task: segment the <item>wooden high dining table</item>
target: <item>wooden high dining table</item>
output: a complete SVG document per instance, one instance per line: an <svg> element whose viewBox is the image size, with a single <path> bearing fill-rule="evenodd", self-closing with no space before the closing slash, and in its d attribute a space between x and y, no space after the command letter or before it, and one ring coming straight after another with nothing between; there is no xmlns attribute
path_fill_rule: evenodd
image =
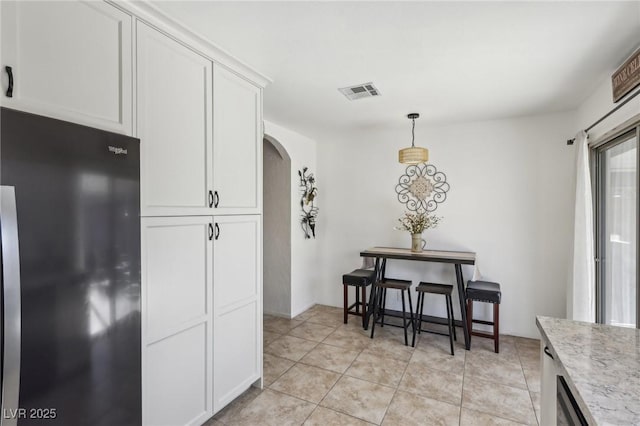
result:
<svg viewBox="0 0 640 426"><path fill-rule="evenodd" d="M458 292L466 349L470 350L470 337L467 325L465 303L465 288L462 270L462 265L475 265L475 253L471 252L428 250L417 253L412 252L410 249L386 247L374 247L365 250L360 253L360 257L368 257L375 258L376 282L384 278L386 262L387 259L392 259L429 262L446 263L453 264L455 269ZM369 319L373 312L373 296L376 291L372 291L369 300L369 307L367 317L365 321L365 327L368 327Z"/></svg>

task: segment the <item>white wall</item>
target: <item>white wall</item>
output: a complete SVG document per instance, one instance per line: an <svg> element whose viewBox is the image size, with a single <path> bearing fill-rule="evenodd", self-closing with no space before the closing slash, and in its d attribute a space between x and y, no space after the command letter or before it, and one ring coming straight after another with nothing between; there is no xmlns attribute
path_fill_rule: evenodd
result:
<svg viewBox="0 0 640 426"><path fill-rule="evenodd" d="M281 153L279 149L284 151L284 147L276 147L277 142L269 142L266 138L263 142L263 185L264 189L263 198L263 240L268 243L268 250L264 250L263 257L263 313L286 317L290 317L291 313L291 181L291 161L286 152Z"/></svg>
<svg viewBox="0 0 640 426"><path fill-rule="evenodd" d="M430 148L431 163L446 174L451 187L447 200L435 213L445 218L438 229L425 232L427 248L476 251L480 269L485 279L499 282L502 286L501 333L537 337L535 314L564 317L573 206L574 149L564 142L576 132L574 113L463 124L431 129L417 121L417 144ZM341 275L360 265L359 251L374 245L410 247L410 235L392 229L405 209L397 200L394 188L405 167L397 162L397 150L410 142L410 124L408 119L404 126L392 129L365 129L349 135L325 135L318 145L318 166L320 171L321 235L319 302L341 307ZM456 283L452 265L397 261L389 261L386 275L396 278ZM434 296L425 305L425 313L445 315L444 301ZM465 280L471 277L472 267L464 267ZM399 301L390 299L387 304L399 306ZM480 314L490 312L487 306ZM459 319L457 304L454 308Z"/></svg>
<svg viewBox="0 0 640 426"><path fill-rule="evenodd" d="M318 177L316 155L316 142L304 136L269 121L265 121L265 134L279 142L286 151L291 160L291 292L291 316L293 317L304 311L317 302L316 291L319 282L318 277L318 270L320 266L317 256L318 240L305 238L299 222L301 213L299 205L300 195L298 172L305 166ZM316 232L320 236L325 234L325 215L321 204ZM318 184L320 194L324 189L324 183L320 177ZM269 242L265 238L264 245L265 252L270 249Z"/></svg>
<svg viewBox="0 0 640 426"><path fill-rule="evenodd" d="M611 81L610 76L615 71L616 67L612 67L607 78L600 82L592 93L590 93L579 107L577 111L577 122L583 128L589 126L610 111L617 105L613 103ZM594 141L600 136L634 116L640 114L640 94L617 111L589 132L589 137L590 141Z"/></svg>
<svg viewBox="0 0 640 426"><path fill-rule="evenodd" d="M611 76L618 68L639 47L637 44L631 44L626 55L619 59L619 63L612 63L610 69L604 75L601 81L579 106L577 110L577 122L582 128L586 128L615 107L612 96ZM588 133L590 141L594 141L600 136L634 116L640 114L640 95L632 100L601 123ZM637 2L637 22L640 23L640 2ZM628 41L634 43L633 39Z"/></svg>

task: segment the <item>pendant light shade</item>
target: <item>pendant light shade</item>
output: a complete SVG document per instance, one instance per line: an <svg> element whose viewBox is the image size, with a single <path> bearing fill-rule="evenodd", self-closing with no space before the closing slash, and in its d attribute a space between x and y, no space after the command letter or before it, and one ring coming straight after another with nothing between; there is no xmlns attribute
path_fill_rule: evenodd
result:
<svg viewBox="0 0 640 426"><path fill-rule="evenodd" d="M399 162L403 164L413 164L413 165L427 162L429 158L429 153L428 149L419 147L412 147L399 150Z"/></svg>
<svg viewBox="0 0 640 426"><path fill-rule="evenodd" d="M411 147L399 150L399 162L403 164L408 164L413 165L427 162L429 158L429 154L428 149L419 147L415 147L414 138L415 140L415 119L419 118L419 114L415 113L411 113L413 114L408 114L408 118L412 120L412 143Z"/></svg>

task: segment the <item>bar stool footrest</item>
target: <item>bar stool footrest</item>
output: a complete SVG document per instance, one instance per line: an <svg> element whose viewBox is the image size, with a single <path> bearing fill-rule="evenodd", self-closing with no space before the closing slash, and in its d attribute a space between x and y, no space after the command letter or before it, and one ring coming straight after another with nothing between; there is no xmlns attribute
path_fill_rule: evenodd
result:
<svg viewBox="0 0 640 426"><path fill-rule="evenodd" d="M495 324L493 321L489 321L483 320L473 319L472 322L475 323L492 326Z"/></svg>
<svg viewBox="0 0 640 426"><path fill-rule="evenodd" d="M418 330L422 333L427 333L439 335L448 337L450 335L447 333L432 330L424 329L423 329Z"/></svg>
<svg viewBox="0 0 640 426"><path fill-rule="evenodd" d="M355 302L349 306L348 307L347 309L350 311L354 309L356 306L360 307L365 306L365 304L361 302Z"/></svg>
<svg viewBox="0 0 640 426"><path fill-rule="evenodd" d="M492 333L470 330L470 335L474 336L487 338L492 339L494 339L494 335Z"/></svg>

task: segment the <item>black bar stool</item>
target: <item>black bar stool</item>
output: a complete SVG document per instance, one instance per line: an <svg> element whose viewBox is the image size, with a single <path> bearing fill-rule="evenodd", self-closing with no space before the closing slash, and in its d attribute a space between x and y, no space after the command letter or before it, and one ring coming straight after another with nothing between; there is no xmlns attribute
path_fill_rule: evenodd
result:
<svg viewBox="0 0 640 426"><path fill-rule="evenodd" d="M410 324L415 334L415 326L413 313L412 302L410 291L411 281L384 278L383 280L379 281L374 284L374 302L373 321L371 333L371 339L374 335L375 326L378 316L380 319L380 326L389 325L403 328L405 344L408 346L408 340L407 329ZM402 310L403 325L399 326L391 323L384 323L387 289L395 289L401 291L402 305ZM409 306L410 320L408 323L406 318L405 291L408 296Z"/></svg>
<svg viewBox="0 0 640 426"><path fill-rule="evenodd" d="M349 273L343 275L343 284L344 302L343 306L344 316L344 323L347 324L349 314L362 317L363 328L365 328L367 311L366 287L372 284L375 279L375 270L357 269ZM356 302L349 306L348 297L348 290L349 286L355 287ZM360 300L360 291L362 296L362 300ZM360 307L362 307L362 313L360 313Z"/></svg>
<svg viewBox="0 0 640 426"><path fill-rule="evenodd" d="M470 336L475 336L489 338L494 340L494 347L495 353L499 353L499 307L501 300L501 293L499 283L483 281L469 281L466 290L466 298L467 324ZM473 320L473 301L489 303L493 304L493 321ZM493 334L477 331L473 331L472 324L476 323L493 326Z"/></svg>
<svg viewBox="0 0 640 426"><path fill-rule="evenodd" d="M418 293L417 320L417 332L420 333L423 331L435 334L448 336L450 340L451 355L454 355L454 339L457 340L455 328L453 322L452 292L453 288L453 285L421 282L415 289ZM423 330L422 328L424 304L424 299L425 293L436 294L440 294L445 296L447 312L447 322L449 333L447 334L430 330ZM415 346L416 330L414 330L413 341L412 346Z"/></svg>

